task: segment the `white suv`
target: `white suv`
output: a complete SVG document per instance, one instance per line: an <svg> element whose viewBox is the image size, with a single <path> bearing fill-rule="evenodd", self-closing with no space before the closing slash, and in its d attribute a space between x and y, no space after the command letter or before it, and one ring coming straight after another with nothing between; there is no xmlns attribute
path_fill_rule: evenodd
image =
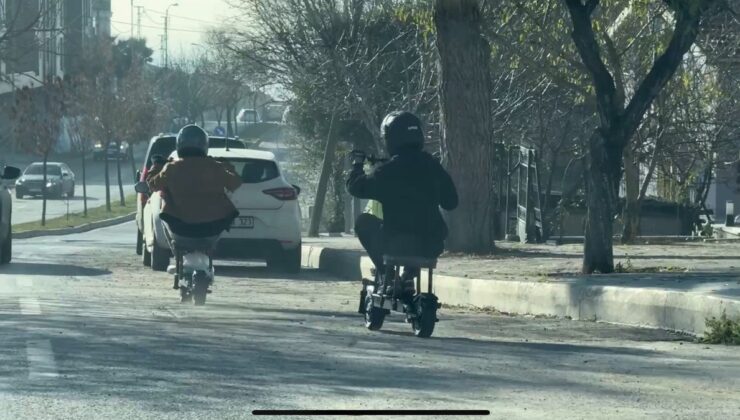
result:
<svg viewBox="0 0 740 420"><path fill-rule="evenodd" d="M261 259L266 261L268 268L292 272L299 272L301 264L301 214L297 198L300 188L289 183L283 175L272 153L246 149L209 148L209 155L217 159L231 163L242 178L243 184L230 196L240 214L230 230L222 235L215 254L215 258L240 259ZM159 270L164 269L169 262L169 254L159 215L161 203L159 194L153 194L144 210L145 216L144 242L151 251L160 251L160 262L156 265L152 257L152 267ZM174 152L171 157L178 157Z"/></svg>

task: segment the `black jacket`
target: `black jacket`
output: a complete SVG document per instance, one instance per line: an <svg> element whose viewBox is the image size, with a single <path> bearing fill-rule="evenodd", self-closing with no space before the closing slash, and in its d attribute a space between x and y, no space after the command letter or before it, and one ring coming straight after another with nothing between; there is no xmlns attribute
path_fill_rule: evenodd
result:
<svg viewBox="0 0 740 420"><path fill-rule="evenodd" d="M370 174L366 175L360 165L354 167L347 182L347 187L350 194L359 198L379 200L383 207L383 225L384 233L395 234L410 234L435 244L434 248L441 245L447 235L447 228L438 208L453 210L458 206L458 198L455 186L450 176L434 157L424 151L409 151L395 156L389 161L380 165Z"/></svg>

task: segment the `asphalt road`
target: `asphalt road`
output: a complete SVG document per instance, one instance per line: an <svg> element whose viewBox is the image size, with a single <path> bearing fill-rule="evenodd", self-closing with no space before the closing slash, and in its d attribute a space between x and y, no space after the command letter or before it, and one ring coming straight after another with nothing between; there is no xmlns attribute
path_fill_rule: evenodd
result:
<svg viewBox="0 0 740 420"><path fill-rule="evenodd" d="M103 418L204 419L249 418L253 409L487 409L495 419L542 418L552 419L643 418L729 419L740 411L740 353L736 347L696 345L686 338L671 333L587 322L516 317L442 309L434 338L418 340L398 317L390 318L382 332L366 332L356 311L359 285L308 271L293 277L274 275L258 264L226 263L216 265L217 282L205 308L181 304L168 275L147 271L133 251L133 223L81 234L15 241L15 261L0 270L0 419L99 419Z"/></svg>

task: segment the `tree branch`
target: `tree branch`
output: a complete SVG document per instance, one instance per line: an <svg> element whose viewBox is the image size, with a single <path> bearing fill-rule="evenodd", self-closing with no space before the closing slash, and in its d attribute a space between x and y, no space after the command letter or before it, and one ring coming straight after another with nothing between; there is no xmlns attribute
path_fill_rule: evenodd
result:
<svg viewBox="0 0 740 420"><path fill-rule="evenodd" d="M676 10L677 18L673 34L668 46L661 56L656 60L646 77L640 84L624 112L623 139L627 140L638 127L642 118L654 99L670 79L675 72L682 60L684 55L693 44L697 36L700 19L702 12L713 0L705 0L695 9L691 6L681 6Z"/></svg>
<svg viewBox="0 0 740 420"><path fill-rule="evenodd" d="M598 4L598 0L590 0L583 6L580 0L564 0L569 10L573 26L572 38L585 66L593 79L597 102L603 127L613 127L619 117L621 110L615 97L615 84L612 76L601 58L600 51L592 25L591 14Z"/></svg>

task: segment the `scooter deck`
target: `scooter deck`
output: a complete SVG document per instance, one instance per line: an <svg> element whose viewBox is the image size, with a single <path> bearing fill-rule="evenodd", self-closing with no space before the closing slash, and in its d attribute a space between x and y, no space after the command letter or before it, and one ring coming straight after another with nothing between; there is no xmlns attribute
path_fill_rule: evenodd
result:
<svg viewBox="0 0 740 420"><path fill-rule="evenodd" d="M375 281L363 278L362 281L363 286L366 292L373 299L373 306L390 311L402 313L406 313L406 306L408 305L408 301L402 297L383 295L375 292Z"/></svg>

